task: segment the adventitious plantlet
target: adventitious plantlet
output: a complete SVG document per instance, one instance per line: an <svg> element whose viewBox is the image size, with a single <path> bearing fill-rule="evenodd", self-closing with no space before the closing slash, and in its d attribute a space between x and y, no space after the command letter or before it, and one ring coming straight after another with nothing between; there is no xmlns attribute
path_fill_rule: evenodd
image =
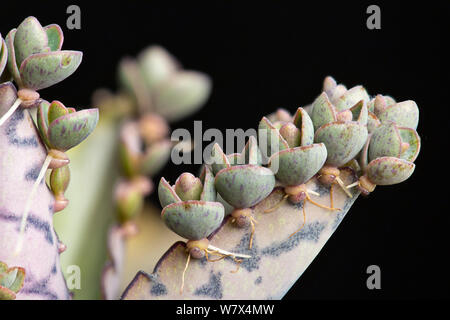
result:
<svg viewBox="0 0 450 320"><path fill-rule="evenodd" d="M23 287L25 278L25 270L20 267L13 267L9 268L6 264L0 261L0 300L14 300L16 297L16 293Z"/></svg>
<svg viewBox="0 0 450 320"><path fill-rule="evenodd" d="M308 201L315 205L331 210L339 210L319 204L311 199L310 194L319 195L319 194L307 188L307 183L323 166L327 158L327 149L323 143L313 143L314 131L313 124L307 112L302 108L298 108L295 115L291 121L287 121L277 120L275 126L268 118L263 117L259 125L259 129L266 129L267 140L267 144L271 143L272 139L279 142L281 151L276 152L270 155L268 167L274 171L276 179L284 186L285 195L280 203L265 212L275 211L287 198L292 204L298 204L303 201ZM301 227L297 232L306 224L305 204L302 208L304 220ZM271 151L275 151L273 147Z"/></svg>
<svg viewBox="0 0 450 320"><path fill-rule="evenodd" d="M339 176L340 173L339 168L344 166L358 155L367 140L368 134L367 126L368 116L367 104L369 101L369 97L363 87L359 86L353 88L345 92L337 98L338 93L341 94L343 89L327 78L325 81L324 92L316 99L312 105L311 116L312 121L316 129L314 137L314 141L319 143L321 142L325 144L327 151L327 159L325 164L319 172L320 180L323 184L332 186L336 181L350 198L351 197ZM329 95L333 98L334 104L329 100ZM332 202L332 188L330 194Z"/></svg>
<svg viewBox="0 0 450 320"><path fill-rule="evenodd" d="M182 237L188 239L186 245L186 249L188 256L182 279L181 292L183 291L184 283L184 276L191 258L200 259L204 257L208 260L208 254L213 254L218 255L222 258L229 256L234 258L237 261L236 257L251 258L247 255L241 255L232 253L215 247L209 244L208 236L220 226L224 217L224 208L222 204L216 201L216 191L214 185L214 177L207 166L205 166L200 179L189 173L184 173L176 180L175 185L172 186L162 177L158 189L159 200L163 208L161 216L166 225L173 231Z"/></svg>
<svg viewBox="0 0 450 320"><path fill-rule="evenodd" d="M58 25L54 24L42 27L39 21L34 17L28 17L19 25L17 29L12 29L5 38L6 46L8 50L8 62L7 64L9 73L19 88L18 97L7 112L0 117L0 126L10 117L19 106L26 108L34 107L39 101L39 95L37 91L52 86L68 77L77 69L81 62L82 58L82 53L78 51L69 51L61 50L64 38L62 30ZM2 64L3 56L0 60L0 68ZM2 56L4 51L6 57L6 50L2 49Z"/></svg>
<svg viewBox="0 0 450 320"><path fill-rule="evenodd" d="M214 145L212 151L212 158L213 160L212 169L215 176L215 187L222 198L234 208L231 214L233 222L240 228L250 225L252 229L248 248L252 248L256 219L253 217L251 208L268 196L272 191L275 185L275 176L271 170L262 166L262 154L258 147L257 142L255 137L251 136L247 144L241 154L234 154L226 156L221 148L218 144Z"/></svg>

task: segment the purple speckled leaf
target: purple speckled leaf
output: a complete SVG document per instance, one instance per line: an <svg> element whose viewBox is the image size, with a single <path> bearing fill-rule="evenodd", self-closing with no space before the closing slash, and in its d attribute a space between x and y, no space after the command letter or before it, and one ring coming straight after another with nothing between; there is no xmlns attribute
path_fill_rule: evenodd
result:
<svg viewBox="0 0 450 320"><path fill-rule="evenodd" d="M65 151L77 145L87 138L89 134L93 131L97 124L99 115L98 113L98 109L87 109L74 113L70 113L56 119L49 125L48 134L50 146L58 150Z"/></svg>
<svg viewBox="0 0 450 320"><path fill-rule="evenodd" d="M48 47L49 47L51 51L56 51L61 50L63 44L64 38L63 33L59 25L55 24L51 24L43 28L46 32L48 40Z"/></svg>
<svg viewBox="0 0 450 320"><path fill-rule="evenodd" d="M217 191L226 202L236 208L247 208L253 206L268 196L275 186L275 177L272 171L267 168L254 165L242 165L229 168L226 168L217 173L215 180L215 186Z"/></svg>
<svg viewBox="0 0 450 320"><path fill-rule="evenodd" d="M374 132L375 130L381 123L380 121L374 113L370 112L368 112L368 117L367 126L369 134Z"/></svg>
<svg viewBox="0 0 450 320"><path fill-rule="evenodd" d="M383 112L378 115L379 120L384 123L384 122L391 121L395 122L399 127L406 127L411 128L415 130L417 127L419 119L419 110L417 104L411 100L407 100L409 101L400 102L390 106L386 108Z"/></svg>
<svg viewBox="0 0 450 320"><path fill-rule="evenodd" d="M415 164L406 160L393 157L382 157L371 161L368 165L366 169L366 174L370 181L378 185L391 185L400 183L404 181L410 177L414 171L415 167Z"/></svg>
<svg viewBox="0 0 450 320"><path fill-rule="evenodd" d="M290 148L285 139L281 135L278 129L272 124L268 118L263 117L260 122L258 128L258 132L261 140L262 139L266 138L267 142L266 148L262 148L263 155L268 158L273 154L282 150ZM267 152L264 151L267 150Z"/></svg>
<svg viewBox="0 0 450 320"><path fill-rule="evenodd" d="M36 90L44 89L62 81L75 72L82 60L82 52L78 51L57 51L55 52L37 53L24 60L20 67L20 76L25 87Z"/></svg>
<svg viewBox="0 0 450 320"><path fill-rule="evenodd" d="M403 152L400 156L401 158L411 162L415 161L420 151L421 146L421 142L420 138L418 134L414 129L402 127L399 127L398 129L403 142L409 144L409 146L407 150Z"/></svg>
<svg viewBox="0 0 450 320"><path fill-rule="evenodd" d="M39 22L35 17L28 17L19 25L15 34L14 40L14 44L15 54L17 62L17 66L20 66L24 60L30 56L37 53L41 53L50 51L48 44L47 34Z"/></svg>
<svg viewBox="0 0 450 320"><path fill-rule="evenodd" d="M317 130L315 134L315 142L323 142L326 146L328 155L327 158L327 164L339 167L343 165L355 157L363 147L368 137L367 127L357 122L335 122L324 125Z"/></svg>
<svg viewBox="0 0 450 320"><path fill-rule="evenodd" d="M338 100L335 105L337 111L340 111L348 109L352 107L357 103L362 100L366 102L367 103L369 103L370 99L370 98L367 92L364 87L360 86L356 86L346 91Z"/></svg>
<svg viewBox="0 0 450 320"><path fill-rule="evenodd" d="M174 203L167 206L162 210L161 215L162 219L169 228L180 236L189 240L199 240L205 238L218 228L222 222L224 217L224 208L222 204L218 202L211 202L192 200Z"/></svg>
<svg viewBox="0 0 450 320"><path fill-rule="evenodd" d="M367 125L368 121L368 115L367 102L363 100L361 100L356 104L352 107L350 109L352 113L353 119L353 121L356 121L364 125Z"/></svg>
<svg viewBox="0 0 450 320"><path fill-rule="evenodd" d="M200 176L201 181L203 185L203 189L200 198L200 200L205 201L209 201L213 202L216 201L216 197L217 193L215 189L214 182L214 176L208 166L204 166L204 167Z"/></svg>
<svg viewBox="0 0 450 320"><path fill-rule="evenodd" d="M326 93L322 92L315 100L312 105L311 118L313 122L315 131L316 130L323 125L331 122L335 122L337 120L336 115L336 111L334 107L331 103Z"/></svg>
<svg viewBox="0 0 450 320"><path fill-rule="evenodd" d="M285 186L295 186L300 185L306 182L310 179L321 169L325 162L327 157L327 151L325 146L323 143L316 144L283 150L275 154L270 158L269 167L270 169L272 162L278 162L278 169L275 175L278 180Z"/></svg>
<svg viewBox="0 0 450 320"><path fill-rule="evenodd" d="M312 121L310 117L306 111L302 108L298 108L294 116L293 123L300 129L301 133L301 139L300 146L306 146L312 144L314 140L314 126Z"/></svg>
<svg viewBox="0 0 450 320"><path fill-rule="evenodd" d="M194 300L207 299L242 300L255 299L281 299L312 262L336 229L357 197L357 192L351 199L342 191L335 187L334 198L335 206L343 210L335 213L308 203L304 204L306 213L306 224L300 231L291 237L289 236L303 225L302 204L293 205L286 201L275 212L265 213L264 211L277 205L285 194L281 188L276 188L271 195L251 210L257 222L252 249L248 247L250 233L248 228L236 228L227 218L220 228L209 237L210 243L216 247L235 253L248 254L251 258L242 260L239 270L233 273L237 268L236 262L230 257L217 262L207 262L205 258L199 260L191 259L185 275L184 293L180 294L181 281L187 258L185 242L177 242L163 255L151 274L139 272L122 295L122 299L190 299ZM315 178L307 184L308 189L318 191L320 196L313 199L326 206L329 202L329 192L318 184ZM348 170L344 169L340 175L346 185L356 181L356 177L349 178ZM333 250L332 246L322 250Z"/></svg>
<svg viewBox="0 0 450 320"><path fill-rule="evenodd" d="M170 204L178 202L181 202L181 200L171 185L162 177L159 184L158 189L158 195L160 203L163 208Z"/></svg>
<svg viewBox="0 0 450 320"><path fill-rule="evenodd" d="M371 141L369 147L369 161L373 160L377 158L386 156L391 157L400 157L401 152L402 148L402 139L399 132L397 126L392 122L381 124L372 134Z"/></svg>

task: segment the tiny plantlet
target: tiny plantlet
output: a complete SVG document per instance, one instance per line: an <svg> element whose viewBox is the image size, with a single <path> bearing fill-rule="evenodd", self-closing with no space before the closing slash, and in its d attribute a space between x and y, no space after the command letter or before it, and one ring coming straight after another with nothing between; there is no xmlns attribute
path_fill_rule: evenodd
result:
<svg viewBox="0 0 450 320"><path fill-rule="evenodd" d="M4 65L7 56L7 66L9 77L13 79L18 86L17 99L6 113L0 116L0 126L11 116L18 107L29 108L36 106L39 102L39 90L50 87L68 77L77 69L81 62L82 58L82 53L78 51L73 51L61 50L64 38L62 30L58 25L54 24L42 27L39 21L34 17L28 17L15 29L11 30L2 42L2 46L0 62L0 72Z"/></svg>
<svg viewBox="0 0 450 320"><path fill-rule="evenodd" d="M266 129L268 140L274 135L279 144L281 150L270 155L268 168L272 168L272 163L277 163L277 170L275 174L276 179L284 186L285 197L274 207L265 211L268 213L274 211L287 199L293 204L297 204L303 201L308 201L317 206L330 210L340 210L335 208L322 205L312 200L310 194L318 196L317 193L307 188L307 183L323 166L327 158L327 150L324 143L313 143L314 135L314 128L310 117L306 111L302 108L298 108L296 113L293 118L284 110L280 110L271 117L274 123L264 116L259 125L259 129ZM306 221L305 204L303 204L302 208L304 220L301 228L290 236L292 236L304 226Z"/></svg>
<svg viewBox="0 0 450 320"><path fill-rule="evenodd" d="M250 238L249 247L251 250L253 243L253 236L255 232L255 227L256 219L253 217L251 208L269 195L272 191L275 185L275 176L271 170L262 166L262 154L257 144L256 138L251 136L243 151L239 154L226 155L218 144L214 145L212 151L212 160L213 158L212 170L215 175L215 186L222 199L234 208L231 214L232 218L231 222L242 228L250 225L252 230Z"/></svg>

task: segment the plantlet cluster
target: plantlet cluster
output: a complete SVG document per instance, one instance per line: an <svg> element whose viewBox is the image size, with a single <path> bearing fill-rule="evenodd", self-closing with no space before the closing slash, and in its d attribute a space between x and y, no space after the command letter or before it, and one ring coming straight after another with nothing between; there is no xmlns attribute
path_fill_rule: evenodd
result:
<svg viewBox="0 0 450 320"><path fill-rule="evenodd" d="M213 146L211 158L213 163L204 166L202 177L198 178L189 173L182 174L172 186L162 177L158 190L160 202L163 209L161 215L163 220L170 229L188 240L186 247L188 257L203 258L208 247L210 238L221 225L224 209L217 201L233 208L230 221L242 227L251 225L252 230L249 246L251 250L256 221L252 215L253 210L281 187L285 194L276 205L264 211L267 215L278 210L287 198L294 207L306 200L320 208L339 212L343 208L335 208L333 201L333 187L336 183L349 198L354 197L350 189L356 186L364 196L373 191L376 185L390 185L402 182L411 176L415 167L414 162L420 150L420 139L416 131L419 116L417 105L412 101L396 103L392 98L378 95L372 99L361 85L347 90L345 86L337 83L333 78L327 77L324 82L323 91L311 105L304 108L298 108L294 116L282 108L262 119L259 124L259 138L267 139L266 150L260 150L255 137L251 137L242 153L226 155L218 144ZM315 202L310 195L319 196L317 192L306 187L316 178L323 187L329 189L330 205ZM341 173L349 169L355 177L354 182L348 185L341 180ZM305 205L303 204L303 224L289 238L296 235L306 224ZM183 273L182 287L187 266ZM239 254L229 253L232 258Z"/></svg>

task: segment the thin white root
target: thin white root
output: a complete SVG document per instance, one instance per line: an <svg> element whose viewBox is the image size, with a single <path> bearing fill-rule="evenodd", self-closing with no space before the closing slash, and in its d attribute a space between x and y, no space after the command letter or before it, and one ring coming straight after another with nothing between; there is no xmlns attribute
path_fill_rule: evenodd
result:
<svg viewBox="0 0 450 320"><path fill-rule="evenodd" d="M37 178L34 183L25 205L22 217L20 228L19 238L13 255L17 256L21 251L23 243L23 239L28 216L34 196L36 192L38 187L42 180L53 158L49 155L47 155Z"/></svg>
<svg viewBox="0 0 450 320"><path fill-rule="evenodd" d="M342 190L346 193L349 198L352 198L352 194L348 191L345 185L342 180L338 177L337 176L335 180L338 182L338 183Z"/></svg>
<svg viewBox="0 0 450 320"><path fill-rule="evenodd" d="M208 248L209 249L218 253L228 256L236 257L237 258L251 258L251 256L249 255L234 253L229 252L225 250L221 249L211 245L209 245Z"/></svg>
<svg viewBox="0 0 450 320"><path fill-rule="evenodd" d="M0 119L0 126L9 119L9 117L13 114L23 101L19 98L17 98L13 105L10 108Z"/></svg>
<svg viewBox="0 0 450 320"><path fill-rule="evenodd" d="M355 187L359 185L359 181L356 181L356 182L345 187L348 189Z"/></svg>
<svg viewBox="0 0 450 320"><path fill-rule="evenodd" d="M314 195L315 196L320 196L320 194L314 191L307 189L307 193L310 194Z"/></svg>
<svg viewBox="0 0 450 320"><path fill-rule="evenodd" d="M188 254L187 260L184 270L182 274L182 282L180 290L180 294L182 294L184 289L185 278L185 274L187 270L190 260L190 254Z"/></svg>

